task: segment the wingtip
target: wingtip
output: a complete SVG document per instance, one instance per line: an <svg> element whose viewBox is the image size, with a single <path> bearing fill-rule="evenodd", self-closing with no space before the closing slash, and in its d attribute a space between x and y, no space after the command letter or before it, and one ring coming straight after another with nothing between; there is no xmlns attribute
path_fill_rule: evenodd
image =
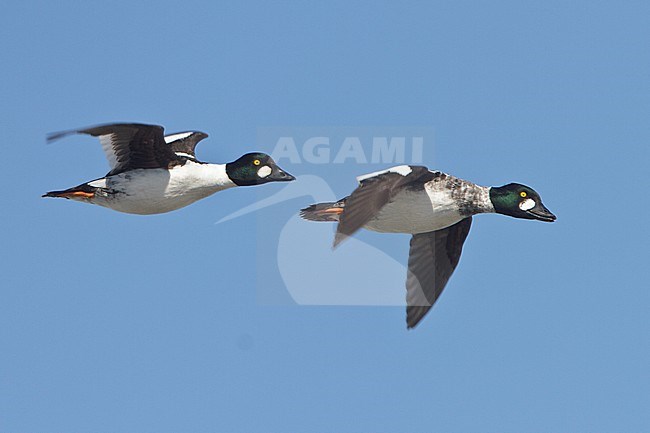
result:
<svg viewBox="0 0 650 433"><path fill-rule="evenodd" d="M63 131L51 132L46 134L46 143L49 144L62 138L68 135L70 135L77 132L78 131L72 130L65 130L67 131Z"/></svg>
<svg viewBox="0 0 650 433"><path fill-rule="evenodd" d="M335 250L342 242L346 240L348 236L339 232L337 232L335 236L334 243L333 241L332 249Z"/></svg>
<svg viewBox="0 0 650 433"><path fill-rule="evenodd" d="M46 135L46 144L50 144L55 141L61 137L60 133L49 133L47 134Z"/></svg>

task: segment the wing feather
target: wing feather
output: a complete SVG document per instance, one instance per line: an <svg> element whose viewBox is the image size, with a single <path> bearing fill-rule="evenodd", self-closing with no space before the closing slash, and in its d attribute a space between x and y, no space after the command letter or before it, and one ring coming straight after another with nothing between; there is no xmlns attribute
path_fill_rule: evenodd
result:
<svg viewBox="0 0 650 433"><path fill-rule="evenodd" d="M100 125L82 129L59 132L48 135L48 143L68 135L79 133L98 137L111 168L109 175L117 174L129 170L141 168L168 168L170 164L181 163L180 157L166 144L163 133L165 129L161 126L131 123L120 123Z"/></svg>
<svg viewBox="0 0 650 433"><path fill-rule="evenodd" d="M173 152L182 154L182 156L189 156L195 159L195 149L197 144L202 140L208 137L208 134L200 131L187 131L178 133L171 134L164 137L165 140Z"/></svg>
<svg viewBox="0 0 650 433"><path fill-rule="evenodd" d="M464 243L468 235L473 218L469 217L447 228L431 232L413 235L411 240L406 284L407 292L407 328L414 328L432 307L442 292L455 269L459 261Z"/></svg>
<svg viewBox="0 0 650 433"><path fill-rule="evenodd" d="M410 166L410 172L385 171L371 177L363 176L359 178L360 184L346 200L345 209L341 215L334 241L334 247L361 228L369 221L399 192L401 188L411 183L422 182L432 177L433 173L423 166Z"/></svg>

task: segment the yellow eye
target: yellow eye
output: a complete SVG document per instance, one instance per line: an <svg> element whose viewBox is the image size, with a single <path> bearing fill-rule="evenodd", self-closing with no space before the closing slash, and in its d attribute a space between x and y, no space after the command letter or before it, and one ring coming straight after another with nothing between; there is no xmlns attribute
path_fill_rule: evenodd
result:
<svg viewBox="0 0 650 433"><path fill-rule="evenodd" d="M253 163L255 166L259 166L261 163L262 162L258 159L255 159L253 162Z"/></svg>
<svg viewBox="0 0 650 433"><path fill-rule="evenodd" d="M520 192L520 195L523 199L524 198L528 195L527 194L525 191L521 191L523 192Z"/></svg>

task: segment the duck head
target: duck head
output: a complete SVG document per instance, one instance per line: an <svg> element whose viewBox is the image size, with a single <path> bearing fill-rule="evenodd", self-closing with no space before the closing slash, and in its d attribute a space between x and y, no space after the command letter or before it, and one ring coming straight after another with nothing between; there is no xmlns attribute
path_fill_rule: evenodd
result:
<svg viewBox="0 0 650 433"><path fill-rule="evenodd" d="M511 183L500 187L491 187L489 193L491 201L496 213L507 215L517 218L538 220L548 222L552 222L556 220L556 216L547 209L542 202L540 195L530 187L516 183Z"/></svg>
<svg viewBox="0 0 650 433"><path fill-rule="evenodd" d="M272 182L294 181L295 177L282 170L273 160L269 155L257 152L245 154L235 161L226 164L226 173L231 180L238 186L246 186L257 185Z"/></svg>

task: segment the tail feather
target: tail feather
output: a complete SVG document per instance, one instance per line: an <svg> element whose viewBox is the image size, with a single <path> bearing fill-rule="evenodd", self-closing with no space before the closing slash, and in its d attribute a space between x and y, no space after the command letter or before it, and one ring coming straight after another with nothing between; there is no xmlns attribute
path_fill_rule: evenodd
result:
<svg viewBox="0 0 650 433"><path fill-rule="evenodd" d="M340 214L344 211L345 203L344 199L337 202L330 202L314 204L300 210L300 216L304 219L311 221L326 222L335 222L339 221Z"/></svg>

